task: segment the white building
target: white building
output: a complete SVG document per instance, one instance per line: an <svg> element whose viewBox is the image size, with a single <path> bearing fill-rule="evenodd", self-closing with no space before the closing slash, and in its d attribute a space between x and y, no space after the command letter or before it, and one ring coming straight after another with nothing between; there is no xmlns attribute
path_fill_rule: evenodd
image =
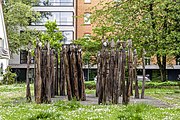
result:
<svg viewBox="0 0 180 120"><path fill-rule="evenodd" d="M55 21L56 19L56 22L61 31L62 31L64 38L63 42L66 44L68 44L72 42L76 37L76 18L73 16L76 16L76 0L39 0L41 1L37 4L34 4L33 9L40 12L42 16L42 18L39 22L33 23L29 26L30 29L34 29L42 31L45 31L46 29L44 25L48 20L51 21ZM13 56L10 60L10 65L16 73L20 76L18 79L23 81L24 80L25 80L27 64L27 52L23 50L17 55L13 55ZM34 68L33 62L34 62L33 58L32 57L30 68Z"/></svg>
<svg viewBox="0 0 180 120"><path fill-rule="evenodd" d="M8 42L7 39L6 30L5 26L3 13L2 6L2 0L0 0L0 76L2 76L2 75L5 71L6 67L7 68L9 61L10 57L9 52Z"/></svg>

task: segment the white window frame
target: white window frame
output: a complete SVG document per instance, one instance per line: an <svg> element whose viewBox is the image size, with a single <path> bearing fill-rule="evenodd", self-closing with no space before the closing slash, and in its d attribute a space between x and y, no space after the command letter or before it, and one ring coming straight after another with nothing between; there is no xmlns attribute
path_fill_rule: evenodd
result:
<svg viewBox="0 0 180 120"><path fill-rule="evenodd" d="M91 24L90 18L91 14L92 13L85 13L84 16L84 24L87 25Z"/></svg>
<svg viewBox="0 0 180 120"><path fill-rule="evenodd" d="M91 0L84 0L84 3L91 3Z"/></svg>

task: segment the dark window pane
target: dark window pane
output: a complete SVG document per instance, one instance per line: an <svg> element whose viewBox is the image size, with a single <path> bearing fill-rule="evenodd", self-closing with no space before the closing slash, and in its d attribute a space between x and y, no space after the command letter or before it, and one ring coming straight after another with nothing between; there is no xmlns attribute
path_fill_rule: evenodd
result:
<svg viewBox="0 0 180 120"><path fill-rule="evenodd" d="M27 58L28 52L25 50L21 50L20 53L20 64L27 64ZM33 64L34 62L34 57L31 57L30 63Z"/></svg>
<svg viewBox="0 0 180 120"><path fill-rule="evenodd" d="M20 63L22 64L26 64L27 62L27 56L28 52L24 50L21 50L20 53Z"/></svg>
<svg viewBox="0 0 180 120"><path fill-rule="evenodd" d="M57 25L64 25L73 26L73 21L74 23L73 16L73 12L46 12L42 11L44 12L40 12L42 17L41 16L41 20L36 22L37 23L33 23L30 25L46 25L44 24L48 21L56 21Z"/></svg>

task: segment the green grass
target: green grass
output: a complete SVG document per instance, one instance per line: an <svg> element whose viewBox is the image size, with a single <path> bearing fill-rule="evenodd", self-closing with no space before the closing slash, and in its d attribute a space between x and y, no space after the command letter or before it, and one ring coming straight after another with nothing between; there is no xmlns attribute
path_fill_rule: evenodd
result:
<svg viewBox="0 0 180 120"><path fill-rule="evenodd" d="M41 120L45 119L54 120L157 120L168 119L176 120L180 119L180 108L176 107L170 108L159 108L143 104L131 104L127 106L119 105L82 105L78 102L74 101L59 101L55 103L49 104L37 104L33 102L31 103L27 103L23 100L22 100L25 96L25 84L21 85L7 85L9 86L4 85L0 86L0 119L7 120ZM174 90L175 89L147 89L145 94L154 95L158 94L156 95L164 94L177 96L178 93L178 89ZM92 93L96 92L95 91L95 90L87 90L87 92Z"/></svg>
<svg viewBox="0 0 180 120"><path fill-rule="evenodd" d="M160 100L165 102L171 105L178 106L180 106L180 90L179 88L173 89L162 88L160 89L154 88L152 89L146 89L145 92L146 95L151 96L155 98L160 99Z"/></svg>

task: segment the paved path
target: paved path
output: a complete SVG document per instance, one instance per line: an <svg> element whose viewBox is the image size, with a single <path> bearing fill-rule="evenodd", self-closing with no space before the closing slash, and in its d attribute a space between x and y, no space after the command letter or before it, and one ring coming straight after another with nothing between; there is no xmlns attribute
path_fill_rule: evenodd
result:
<svg viewBox="0 0 180 120"><path fill-rule="evenodd" d="M158 107L172 107L172 106L164 102L163 102L160 100L147 96L146 95L144 99L136 99L133 97L131 97L130 102L131 103L143 103L151 105ZM98 98L91 94L87 94L89 95L86 95L86 101L81 101L80 103L84 105L97 105L98 103ZM52 101L55 102L59 100L68 100L67 96L58 96L54 98L52 98ZM120 97L119 102L121 105L122 101L122 97Z"/></svg>

